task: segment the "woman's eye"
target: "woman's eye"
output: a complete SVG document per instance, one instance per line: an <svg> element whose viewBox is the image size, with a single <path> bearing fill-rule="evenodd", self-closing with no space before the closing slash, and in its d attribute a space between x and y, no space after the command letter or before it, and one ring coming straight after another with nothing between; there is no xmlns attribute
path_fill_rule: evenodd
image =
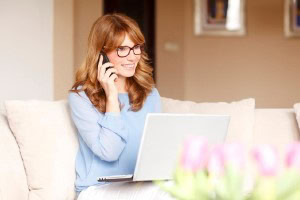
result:
<svg viewBox="0 0 300 200"><path fill-rule="evenodd" d="M126 51L126 47L119 47L118 50L121 51Z"/></svg>
<svg viewBox="0 0 300 200"><path fill-rule="evenodd" d="M140 49L140 45L137 45L133 48L136 49Z"/></svg>

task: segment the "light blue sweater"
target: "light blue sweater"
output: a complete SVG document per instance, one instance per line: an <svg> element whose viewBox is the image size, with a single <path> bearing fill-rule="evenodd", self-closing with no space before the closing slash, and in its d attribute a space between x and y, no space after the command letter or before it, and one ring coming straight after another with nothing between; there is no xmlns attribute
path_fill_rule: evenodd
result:
<svg viewBox="0 0 300 200"><path fill-rule="evenodd" d="M101 176L133 174L145 120L147 113L161 112L160 97L158 90L154 88L147 98L141 110L134 112L130 110L129 98L127 93L119 93L119 101L123 107L120 114L114 113L101 113L94 107L89 99L84 92L79 92L80 96L76 93L69 93L69 103L71 110L71 115L76 127L78 131L79 145L79 150L76 159L76 180L75 184L77 193L90 186L103 183L97 183L97 177Z"/></svg>

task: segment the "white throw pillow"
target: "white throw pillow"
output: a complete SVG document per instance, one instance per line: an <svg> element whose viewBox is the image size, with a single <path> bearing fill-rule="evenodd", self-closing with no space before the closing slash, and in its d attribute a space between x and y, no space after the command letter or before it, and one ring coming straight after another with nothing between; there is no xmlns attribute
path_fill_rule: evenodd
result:
<svg viewBox="0 0 300 200"><path fill-rule="evenodd" d="M255 100L251 98L235 102L227 103L223 102L215 103L198 103L190 101L183 101L167 98L161 97L162 104L162 108L163 112L172 113L188 113L209 114L230 115L231 117L227 135L226 140L228 142L239 142L250 147L253 143L254 126L255 118Z"/></svg>
<svg viewBox="0 0 300 200"><path fill-rule="evenodd" d="M19 146L25 169L27 175L28 185L30 191L29 196L29 200L74 200L75 196L74 186L75 176L75 158L78 148L78 144L76 130L70 117L68 105L66 101L39 101L34 100L30 101L9 101L5 102L7 113L8 122Z"/></svg>
<svg viewBox="0 0 300 200"><path fill-rule="evenodd" d="M3 102L0 102L0 114L6 115L6 110Z"/></svg>
<svg viewBox="0 0 300 200"><path fill-rule="evenodd" d="M5 108L3 103L0 101L0 200L12 200L27 199L29 191L28 188L26 175L23 164L18 145L15 138L12 134L7 121Z"/></svg>
<svg viewBox="0 0 300 200"><path fill-rule="evenodd" d="M300 129L300 103L298 103L294 105L294 109L296 114L296 117L299 129Z"/></svg>

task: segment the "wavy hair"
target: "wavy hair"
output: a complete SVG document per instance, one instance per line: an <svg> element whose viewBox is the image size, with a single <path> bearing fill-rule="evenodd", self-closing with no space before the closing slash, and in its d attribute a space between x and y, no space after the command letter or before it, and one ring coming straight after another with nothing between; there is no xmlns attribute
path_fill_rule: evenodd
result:
<svg viewBox="0 0 300 200"><path fill-rule="evenodd" d="M145 44L145 39L137 23L132 19L125 15L117 13L104 15L96 20L91 29L88 39L88 48L84 63L76 70L75 82L70 91L78 93L84 91L94 106L101 112L106 112L106 97L105 92L101 85L97 79L97 64L100 51L109 52L119 47L122 43L126 34L136 44ZM154 86L154 81L152 75L153 70L149 63L149 58L145 51L143 50L134 75L126 79L126 88L128 92L132 112L133 111L137 111L141 109L144 103L144 102Z"/></svg>

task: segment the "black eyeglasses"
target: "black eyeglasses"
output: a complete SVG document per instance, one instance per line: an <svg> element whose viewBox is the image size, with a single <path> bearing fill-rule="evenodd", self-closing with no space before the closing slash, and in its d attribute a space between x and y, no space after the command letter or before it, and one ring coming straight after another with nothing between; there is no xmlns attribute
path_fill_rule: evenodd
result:
<svg viewBox="0 0 300 200"><path fill-rule="evenodd" d="M138 44L132 47L132 48L128 46L121 46L116 49L117 51L117 55L120 57L127 57L130 53L131 49L135 55L141 55L141 54L143 50L143 45Z"/></svg>

